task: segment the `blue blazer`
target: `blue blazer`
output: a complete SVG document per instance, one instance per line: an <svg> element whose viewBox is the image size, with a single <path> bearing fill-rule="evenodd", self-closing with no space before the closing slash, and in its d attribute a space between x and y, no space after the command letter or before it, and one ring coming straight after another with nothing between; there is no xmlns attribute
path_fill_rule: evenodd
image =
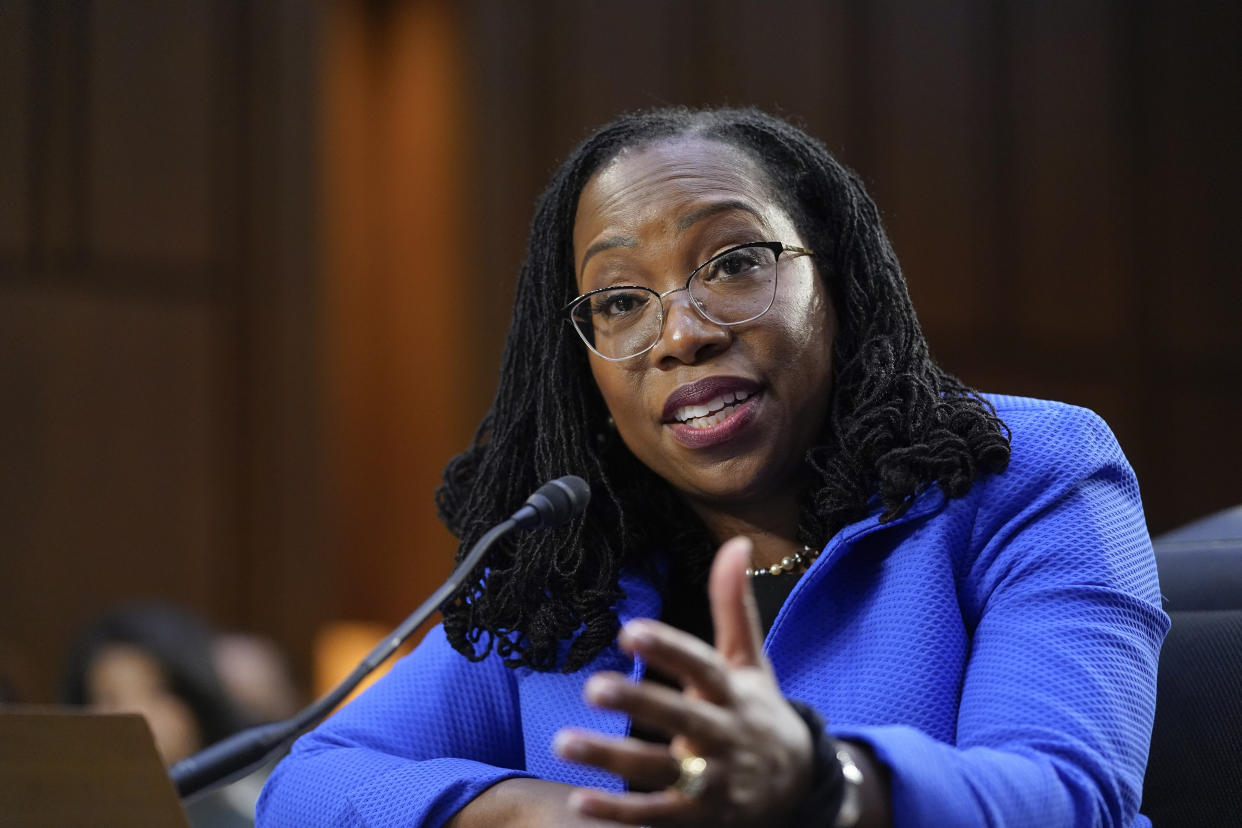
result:
<svg viewBox="0 0 1242 828"><path fill-rule="evenodd" d="M936 486L922 493L902 518L881 525L879 511L839 532L796 585L766 637L765 648L786 697L805 701L823 713L834 736L866 742L891 771L892 809L897 826L1144 826L1150 823L1137 814L1154 712L1158 652L1168 627L1135 476L1107 426L1092 412L1063 404L1012 397L989 397L1012 432L1012 460L1004 474L984 476L964 498L948 499ZM259 825L438 826L486 788L507 777L528 776L611 790L624 788L618 777L560 760L550 748L559 728L575 725L621 736L629 730L626 716L585 706L580 691L595 669L619 670L639 679L644 666L611 646L587 668L569 675L505 668L495 657L473 664L452 649L438 626L380 682L295 745L268 781L258 805ZM619 618L660 617L661 596L650 582L627 575Z"/></svg>

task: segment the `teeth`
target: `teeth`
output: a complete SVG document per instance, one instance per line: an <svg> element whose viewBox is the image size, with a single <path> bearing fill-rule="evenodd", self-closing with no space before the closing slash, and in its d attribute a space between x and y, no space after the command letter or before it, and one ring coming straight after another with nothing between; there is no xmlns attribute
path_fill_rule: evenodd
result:
<svg viewBox="0 0 1242 828"><path fill-rule="evenodd" d="M690 420L695 420L693 426L697 428L708 428L723 422L732 411L724 410L733 404L742 402L750 397L752 393L739 391L728 391L705 404L684 406L678 409L674 415L676 420L688 424Z"/></svg>

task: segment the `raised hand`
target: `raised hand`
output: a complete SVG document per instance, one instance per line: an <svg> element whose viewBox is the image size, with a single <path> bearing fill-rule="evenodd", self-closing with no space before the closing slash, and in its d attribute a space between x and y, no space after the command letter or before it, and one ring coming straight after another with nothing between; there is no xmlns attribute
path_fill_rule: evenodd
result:
<svg viewBox="0 0 1242 828"><path fill-rule="evenodd" d="M631 738L614 739L579 730L563 730L554 747L565 758L610 770L638 786L664 791L615 795L581 788L572 794L568 803L581 814L631 824L664 825L778 825L795 815L809 787L813 745L805 723L783 698L762 648L762 633L746 571L752 546L746 538L734 538L722 546L712 566L709 589L716 644L714 648L692 635L651 619L631 621L618 637L622 647L683 684L681 691L653 682L633 683L620 674L600 672L587 681L584 692L589 703L620 711L672 738L670 746L658 745ZM695 778L693 763L681 764L687 756L706 759L701 778Z"/></svg>

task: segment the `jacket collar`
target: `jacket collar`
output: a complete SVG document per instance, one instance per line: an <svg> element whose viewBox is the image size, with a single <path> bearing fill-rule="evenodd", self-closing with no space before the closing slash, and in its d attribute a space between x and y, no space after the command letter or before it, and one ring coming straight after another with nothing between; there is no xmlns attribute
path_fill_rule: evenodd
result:
<svg viewBox="0 0 1242 828"><path fill-rule="evenodd" d="M867 516L842 528L828 541L823 550L795 586L768 634L769 640L781 625L786 607L794 603L800 593L813 588L839 560L845 556L851 547L861 539L877 532L899 527L927 517L943 509L949 499L939 486L933 483L918 493L905 513L889 522L880 522L884 507L877 493L868 500L869 510ZM618 620L622 625L634 618L659 618L662 607L662 601L656 585L642 575L626 569L620 576L619 585L626 597L618 607ZM656 563L662 576L667 575L667 553L661 552ZM625 659L615 644L604 651ZM634 676L640 675L643 667L640 662L633 665Z"/></svg>

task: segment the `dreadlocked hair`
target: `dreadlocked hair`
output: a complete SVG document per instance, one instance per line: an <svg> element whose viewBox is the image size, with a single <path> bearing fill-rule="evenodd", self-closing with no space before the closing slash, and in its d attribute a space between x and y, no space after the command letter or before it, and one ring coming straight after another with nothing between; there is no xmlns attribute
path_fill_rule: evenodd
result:
<svg viewBox="0 0 1242 828"><path fill-rule="evenodd" d="M1008 432L988 402L934 364L913 310L900 269L875 207L857 176L838 163L819 142L785 122L755 110L692 110L674 107L623 116L592 135L560 166L537 203L506 342L497 393L470 446L447 465L436 499L441 518L461 542L458 561L489 528L505 519L542 481L571 472L587 478L594 494L584 516L559 529L516 535L499 542L486 561L486 572L457 592L443 610L445 632L454 647L475 661L494 651L507 665L544 671L580 669L611 643L616 633L620 572L628 566L654 574L653 552L670 550L670 563L704 580L716 543L671 487L636 460L607 426L608 412L590 374L586 351L559 310L577 294L572 239L579 196L594 172L622 152L675 136L694 135L734 147L754 159L767 178L768 193L792 219L829 289L838 318L830 405L819 439L806 455L807 487L800 500L799 541L820 547L843 526L867 516L878 502L881 522L899 518L922 491L935 483L950 497L962 497L980 475L1002 471L1010 460Z"/></svg>

